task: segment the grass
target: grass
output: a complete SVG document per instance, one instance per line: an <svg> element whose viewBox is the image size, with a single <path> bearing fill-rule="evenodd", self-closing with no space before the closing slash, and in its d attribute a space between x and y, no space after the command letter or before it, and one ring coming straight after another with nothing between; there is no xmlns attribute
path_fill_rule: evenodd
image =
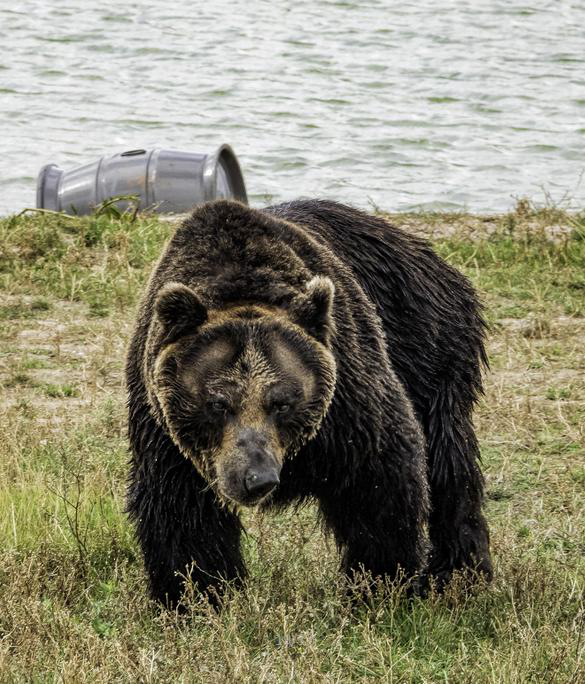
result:
<svg viewBox="0 0 585 684"><path fill-rule="evenodd" d="M246 592L232 592L220 615L192 595L186 617L161 611L148 600L139 552L123 511L127 456L122 368L137 298L173 225L154 217L102 214L82 219L38 213L0 220L0 682L102 681L155 682L579 682L585 680L585 352L585 217L521 207L512 214L495 218L460 215L398 215L391 220L431 238L440 254L469 275L483 295L491 328L489 351L492 368L476 418L487 482L487 513L491 528L496 574L494 584L468 597L455 581L446 595L407 605L396 590L372 599L372 608L349 606L337 570L338 559L332 543L323 538L312 508L263 518L247 510L245 551L252 576Z"/></svg>

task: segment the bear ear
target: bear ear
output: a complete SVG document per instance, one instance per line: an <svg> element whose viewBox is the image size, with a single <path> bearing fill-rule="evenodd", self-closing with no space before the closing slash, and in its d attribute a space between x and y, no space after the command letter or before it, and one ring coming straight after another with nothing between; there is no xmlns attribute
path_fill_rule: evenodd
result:
<svg viewBox="0 0 585 684"><path fill-rule="evenodd" d="M208 319L207 310L193 290L181 283L173 282L166 285L161 289L156 300L155 309L157 317L164 331L165 344L169 344L189 332L193 332Z"/></svg>
<svg viewBox="0 0 585 684"><path fill-rule="evenodd" d="M334 329L334 323L332 315L333 302L335 289L332 281L328 277L316 276L306 283L306 292L293 299L288 309L291 320L299 325L316 339L326 345L329 343L330 336Z"/></svg>

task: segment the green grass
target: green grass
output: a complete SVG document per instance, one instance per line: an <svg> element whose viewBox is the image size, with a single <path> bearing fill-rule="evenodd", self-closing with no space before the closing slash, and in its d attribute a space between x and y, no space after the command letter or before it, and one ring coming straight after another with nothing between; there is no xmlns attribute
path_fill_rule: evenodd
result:
<svg viewBox="0 0 585 684"><path fill-rule="evenodd" d="M525 207L508 216L483 218L464 215L400 215L391 219L431 238L440 254L470 276L482 294L491 328L489 347L491 370L476 418L487 485L487 508L496 572L494 583L470 596L455 581L445 595L409 604L392 588L373 597L369 608L348 603L333 543L323 537L312 507L265 518L246 510L245 552L251 574L246 592L230 592L223 611L218 614L193 595L186 616L161 611L149 601L139 552L123 509L127 464L123 380L124 351L131 331L136 301L173 225L152 217L101 215L79 219L43 213L0 220L0 681L23 682L95 681L190 682L579 682L585 680L585 357L584 218L554 211L532 212Z"/></svg>
<svg viewBox="0 0 585 684"><path fill-rule="evenodd" d="M491 321L509 317L518 318L530 316L545 325L552 309L557 314L582 317L585 313L585 273L581 271L584 246L582 241L575 238L567 240L560 249L557 243L541 239L522 240L514 237L497 234L478 243L462 243L460 239L449 239L438 245L439 254L450 260L452 264L465 271L489 296L488 314Z"/></svg>
<svg viewBox="0 0 585 684"><path fill-rule="evenodd" d="M155 218L134 221L127 213L118 219L103 215L76 218L51 213L38 215L32 214L0 220L0 286L4 292L20 296L45 297L87 304L87 314L102 317L108 315L111 311L125 309L135 301L146 276L172 229L171 223L158 222ZM28 305L13 303L12 308L23 317L30 317L34 307L34 302ZM0 310L0 317L8 319L11 309L10 305Z"/></svg>

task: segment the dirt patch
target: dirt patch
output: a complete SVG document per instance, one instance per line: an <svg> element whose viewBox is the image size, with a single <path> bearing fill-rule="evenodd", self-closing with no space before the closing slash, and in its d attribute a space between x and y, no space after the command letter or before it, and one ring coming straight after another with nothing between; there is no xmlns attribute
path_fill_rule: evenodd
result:
<svg viewBox="0 0 585 684"><path fill-rule="evenodd" d="M476 216L465 214L444 215L412 214L390 214L384 213L383 216L392 224L408 233L429 239L451 238L462 237L473 240L484 239L498 233L506 233L517 238L541 235L555 242L562 242L576 230L576 223L567 215L561 215L560 220L556 221L547 213L497 215L493 216Z"/></svg>
<svg viewBox="0 0 585 684"><path fill-rule="evenodd" d="M5 340L0 358L0 385L2 389L0 400L0 410L25 405L32 408L40 421L61 421L63 408L68 412L81 411L106 396L112 396L123 402L123 377L125 352L132 325L126 316L98 319L89 317L82 306L74 303L58 302L51 306L51 316L34 320L13 319L5 324Z"/></svg>

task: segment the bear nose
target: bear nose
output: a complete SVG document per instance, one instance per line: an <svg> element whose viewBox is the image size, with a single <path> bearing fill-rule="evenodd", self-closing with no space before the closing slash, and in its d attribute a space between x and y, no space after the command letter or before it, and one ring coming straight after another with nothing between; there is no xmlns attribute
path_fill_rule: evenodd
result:
<svg viewBox="0 0 585 684"><path fill-rule="evenodd" d="M280 482L278 472L273 468L263 469L249 468L244 479L246 490L251 496L260 497L267 494L277 486Z"/></svg>

